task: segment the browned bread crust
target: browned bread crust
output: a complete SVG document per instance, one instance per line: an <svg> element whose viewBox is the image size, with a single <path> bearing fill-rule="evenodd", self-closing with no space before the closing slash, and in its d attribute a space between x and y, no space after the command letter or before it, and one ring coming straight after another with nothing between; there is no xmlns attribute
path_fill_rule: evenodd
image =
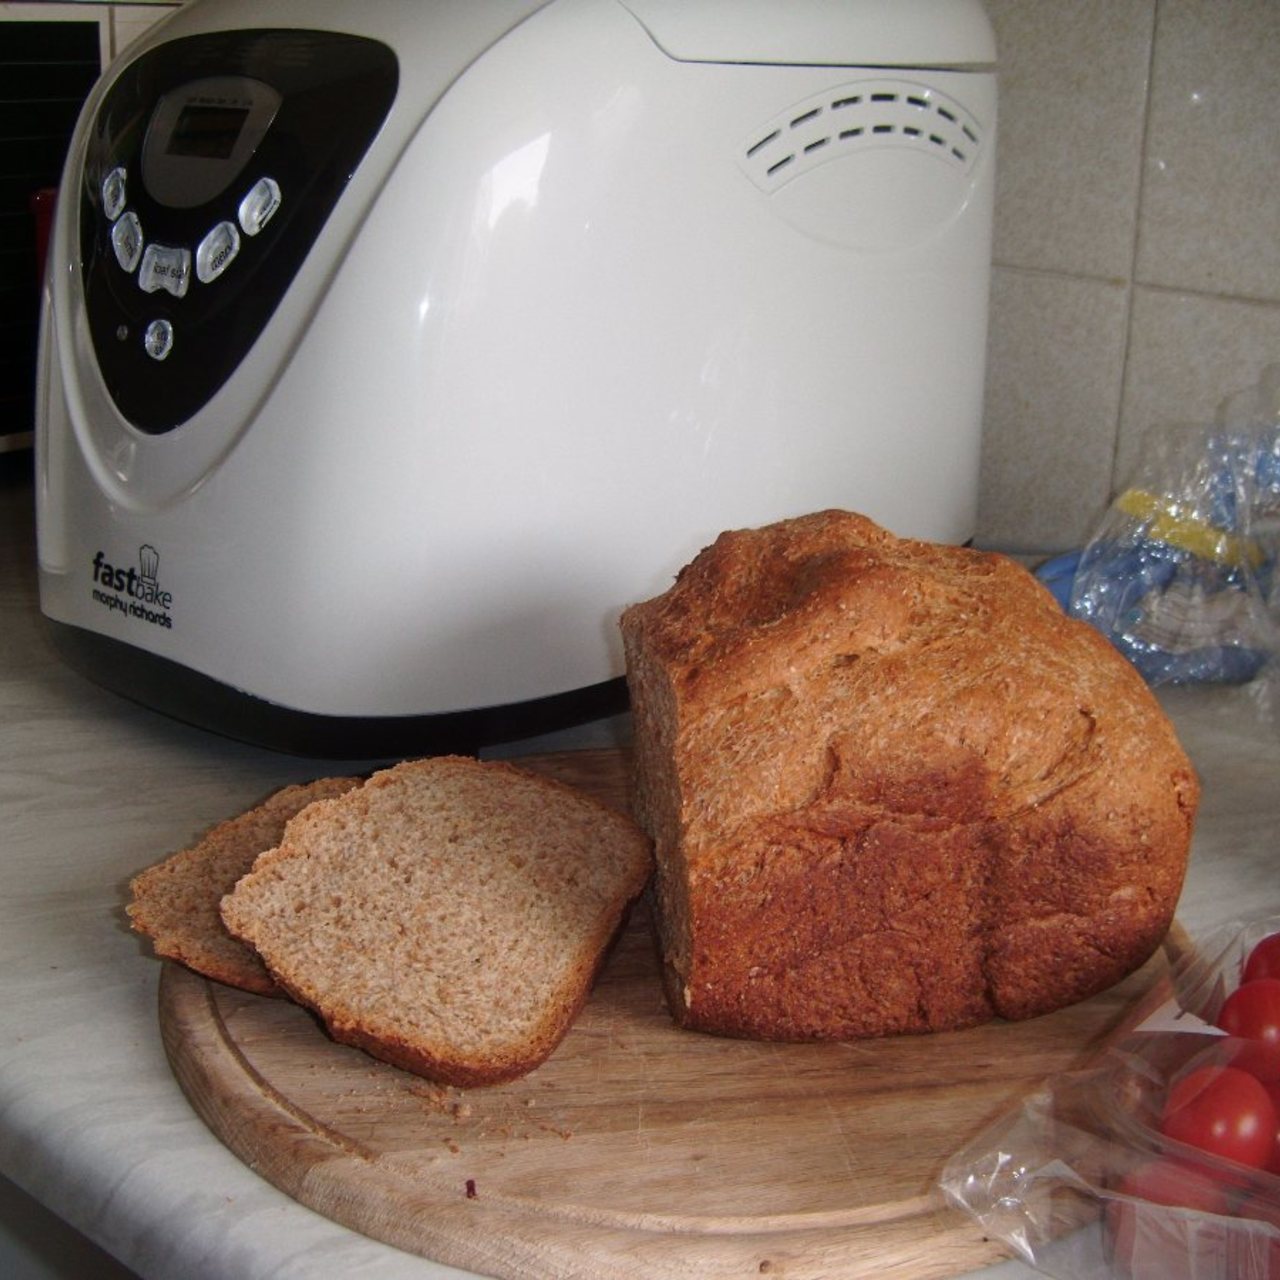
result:
<svg viewBox="0 0 1280 1280"><path fill-rule="evenodd" d="M1086 997L1117 981L1151 956L1172 921L1186 866L1200 787L1170 724L1143 680L1096 630L1065 616L1033 576L1005 557L895 537L863 516L831 510L757 529L726 533L687 566L667 593L626 610L621 621L634 719L636 815L656 842L656 902L669 1003L680 1024L717 1033L780 1040L833 1039L957 1028L993 1018L1029 1018Z"/></svg>
<svg viewBox="0 0 1280 1280"><path fill-rule="evenodd" d="M286 787L245 813L216 825L195 845L171 856L131 879L131 900L126 909L132 929L151 938L155 954L178 962L214 980L258 994L277 996L284 995L254 951L227 931L219 914L219 901L251 867L259 854L279 843L287 822L311 802L336 796L359 784L357 778L339 777Z"/></svg>

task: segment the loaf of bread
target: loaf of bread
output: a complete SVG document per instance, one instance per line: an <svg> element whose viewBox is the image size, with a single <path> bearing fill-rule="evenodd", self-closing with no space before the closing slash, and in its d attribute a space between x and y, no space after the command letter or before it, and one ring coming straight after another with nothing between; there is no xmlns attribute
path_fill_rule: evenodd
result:
<svg viewBox="0 0 1280 1280"><path fill-rule="evenodd" d="M259 854L279 843L287 822L311 802L336 796L359 784L357 778L337 777L284 788L245 813L214 826L199 842L138 874L130 883L131 899L126 909L132 929L150 938L155 954L178 962L211 979L258 994L283 995L254 950L229 934L219 914L219 901L251 867Z"/></svg>
<svg viewBox="0 0 1280 1280"><path fill-rule="evenodd" d="M650 843L630 818L566 785L505 763L436 756L377 772L363 787L309 808L288 824L278 847L263 854L222 903L222 916L231 932L254 947L280 985L319 1016L335 1039L446 1085L471 1086L513 1079L541 1064L559 1044L581 1006L628 906L643 890L652 866Z"/></svg>
<svg viewBox="0 0 1280 1280"><path fill-rule="evenodd" d="M1199 794L1198 781L1161 707L1133 668L1093 628L1067 617L1029 573L1005 557L895 537L861 515L829 510L755 530L726 533L693 560L664 595L626 609L621 621L634 719L635 811L656 845L656 905L668 1001L678 1022L690 1028L765 1040L841 1039L946 1029L1042 1014L1099 992L1142 964L1163 940L1180 894Z"/></svg>

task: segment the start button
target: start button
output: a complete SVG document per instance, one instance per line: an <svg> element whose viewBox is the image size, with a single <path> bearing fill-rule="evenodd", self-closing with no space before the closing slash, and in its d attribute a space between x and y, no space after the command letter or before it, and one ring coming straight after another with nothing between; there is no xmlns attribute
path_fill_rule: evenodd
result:
<svg viewBox="0 0 1280 1280"><path fill-rule="evenodd" d="M143 343L145 351L153 360L160 361L166 359L172 349L174 340L174 332L172 324L167 319L156 319L149 324L144 333Z"/></svg>

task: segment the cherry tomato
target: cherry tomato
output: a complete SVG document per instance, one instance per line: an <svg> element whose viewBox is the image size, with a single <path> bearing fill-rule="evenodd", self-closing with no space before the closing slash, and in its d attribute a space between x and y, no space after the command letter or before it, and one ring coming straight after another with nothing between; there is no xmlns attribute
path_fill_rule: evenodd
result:
<svg viewBox="0 0 1280 1280"><path fill-rule="evenodd" d="M1230 1209L1230 1198L1227 1189L1207 1172L1189 1162L1169 1157L1156 1157L1126 1174L1115 1187L1116 1191L1157 1205L1182 1207L1210 1213L1227 1213Z"/></svg>
<svg viewBox="0 0 1280 1280"><path fill-rule="evenodd" d="M1235 1067L1206 1066L1195 1069L1171 1084L1166 1099L1160 1127L1165 1136L1251 1168L1261 1168L1271 1157L1275 1143L1277 1120L1275 1106L1265 1087L1255 1077Z"/></svg>
<svg viewBox="0 0 1280 1280"><path fill-rule="evenodd" d="M1280 1046L1280 978L1261 978L1244 983L1228 996L1216 1020L1218 1027L1232 1035Z"/></svg>
<svg viewBox="0 0 1280 1280"><path fill-rule="evenodd" d="M1274 933L1264 938L1253 947L1245 961L1242 974L1242 982L1248 982L1264 978L1280 978L1280 933Z"/></svg>
<svg viewBox="0 0 1280 1280"><path fill-rule="evenodd" d="M1262 1195L1254 1195L1245 1198L1237 1207L1235 1211L1237 1215L1267 1222L1280 1228L1280 1206L1270 1197Z"/></svg>
<svg viewBox="0 0 1280 1280"><path fill-rule="evenodd" d="M1266 1085L1280 1083L1280 1044L1273 1045L1262 1041L1248 1040L1225 1035L1220 1037L1213 1037L1208 1046L1194 1055L1183 1067L1184 1073L1202 1065L1234 1066L1249 1073Z"/></svg>
<svg viewBox="0 0 1280 1280"><path fill-rule="evenodd" d="M1277 1123L1270 1155L1264 1166L1268 1172L1280 1174L1280 1082L1264 1085L1271 1099L1277 1115ZM1280 1277L1279 1270L1276 1277Z"/></svg>
<svg viewBox="0 0 1280 1280"><path fill-rule="evenodd" d="M1267 1086L1280 1083L1280 1042L1273 1043L1260 1040L1233 1040L1228 1041L1235 1050L1230 1064L1248 1072Z"/></svg>
<svg viewBox="0 0 1280 1280"><path fill-rule="evenodd" d="M1165 1212L1163 1207L1174 1206L1215 1214L1229 1213L1229 1200L1226 1190L1207 1174L1184 1162L1162 1158L1153 1160L1123 1177L1115 1190L1145 1203L1112 1200L1107 1206L1106 1220L1116 1272L1135 1280L1191 1280L1209 1273L1204 1264L1222 1256L1229 1227L1223 1223L1220 1228Z"/></svg>

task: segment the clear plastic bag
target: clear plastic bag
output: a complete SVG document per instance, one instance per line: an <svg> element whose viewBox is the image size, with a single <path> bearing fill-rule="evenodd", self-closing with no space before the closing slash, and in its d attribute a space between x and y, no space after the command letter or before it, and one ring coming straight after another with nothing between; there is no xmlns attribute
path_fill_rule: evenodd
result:
<svg viewBox="0 0 1280 1280"><path fill-rule="evenodd" d="M1082 552L1041 565L1040 575L1068 611L1098 627L1153 685L1186 684L1254 685L1259 709L1276 724L1277 637L1280 632L1280 364L1266 368L1257 385L1225 400L1213 424L1160 428L1147 435L1137 468Z"/></svg>
<svg viewBox="0 0 1280 1280"><path fill-rule="evenodd" d="M988 1236L1001 1240L1030 1265L1060 1280L1280 1280L1280 1176L1211 1155L1161 1134L1158 1120L1170 1085L1202 1065L1237 1065L1258 1076L1274 1071L1280 1086L1280 1044L1265 1053L1259 1043L1225 1035L1212 1024L1226 996L1237 985L1243 958L1261 938L1280 931L1280 916L1224 926L1176 959L1169 980L1161 983L1090 1069L1058 1076L955 1155L943 1171L939 1184L950 1202L974 1217Z"/></svg>
<svg viewBox="0 0 1280 1280"><path fill-rule="evenodd" d="M1148 434L1139 465L1127 488L1116 499L1078 562L1071 588L1070 612L1100 627L1152 684L1201 682L1244 683L1257 677L1277 651L1273 613L1280 518L1280 423L1249 412L1262 393L1236 397L1213 426L1161 428Z"/></svg>

